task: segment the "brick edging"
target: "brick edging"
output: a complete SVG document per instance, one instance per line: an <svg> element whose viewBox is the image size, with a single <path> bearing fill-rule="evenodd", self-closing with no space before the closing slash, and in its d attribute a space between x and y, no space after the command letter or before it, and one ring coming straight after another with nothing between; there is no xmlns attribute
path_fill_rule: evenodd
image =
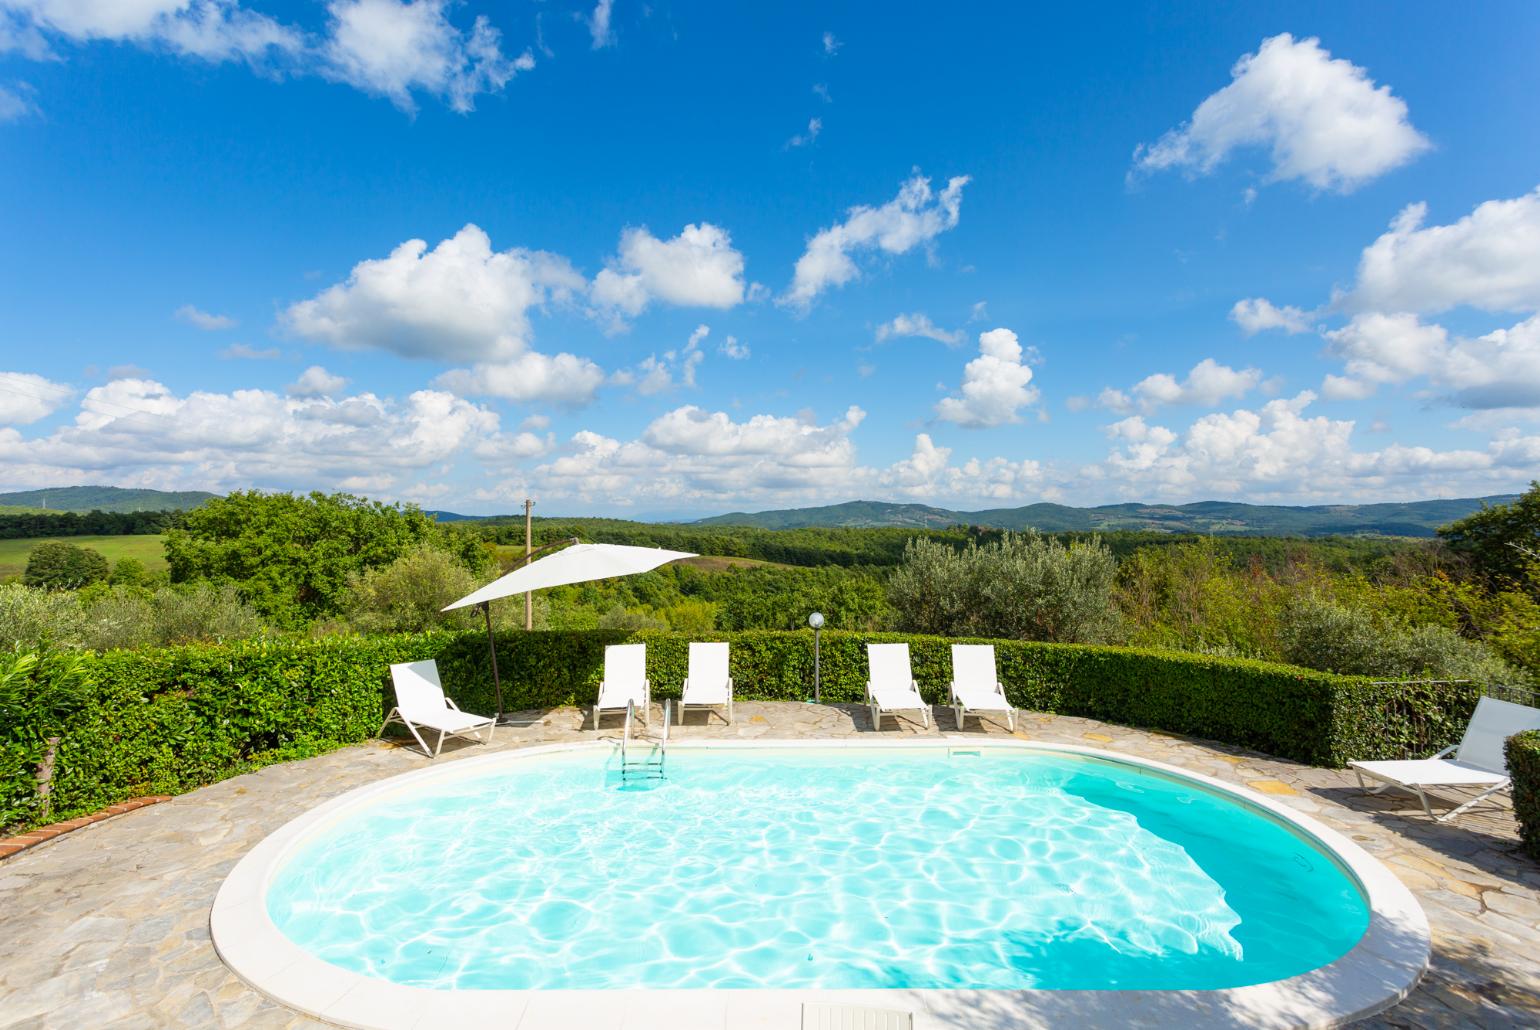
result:
<svg viewBox="0 0 1540 1030"><path fill-rule="evenodd" d="M22 851L88 825L100 822L112 817L172 799L169 795L154 795L134 798L112 805L87 815L40 827L12 837L0 838L0 860Z"/></svg>

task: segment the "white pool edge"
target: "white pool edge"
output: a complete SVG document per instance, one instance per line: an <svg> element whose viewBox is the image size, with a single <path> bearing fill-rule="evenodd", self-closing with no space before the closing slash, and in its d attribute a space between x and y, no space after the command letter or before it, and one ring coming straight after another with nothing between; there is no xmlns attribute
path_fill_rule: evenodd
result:
<svg viewBox="0 0 1540 1030"><path fill-rule="evenodd" d="M355 973L324 962L288 939L269 918L265 901L268 886L289 853L319 828L391 793L485 772L491 767L561 752L614 749L611 742L597 740L513 749L414 770L348 792L297 817L265 838L240 860L222 883L210 913L211 937L221 960L247 984L282 1005L334 1024L371 1030L406 1030L442 1026L512 1030L637 1030L641 1028L800 1028L802 1003L821 1002L913 1011L915 1030L958 1027L1179 1025L1185 1027L1332 1027L1371 1015L1404 1000L1427 968L1431 949L1428 922L1413 894L1387 868L1346 836L1257 792L1168 764L1092 748L1016 739L978 739L960 735L916 740L675 740L670 749L1011 749L1084 755L1193 782L1261 810L1314 840L1349 872L1365 894L1370 914L1368 930L1348 953L1326 966L1284 980L1238 988L1187 991L1059 990L565 990L449 991L405 986Z"/></svg>

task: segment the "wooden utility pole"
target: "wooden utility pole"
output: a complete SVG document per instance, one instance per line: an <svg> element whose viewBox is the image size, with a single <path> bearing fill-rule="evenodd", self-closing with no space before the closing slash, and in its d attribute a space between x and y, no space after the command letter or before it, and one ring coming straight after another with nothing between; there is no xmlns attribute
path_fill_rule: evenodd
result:
<svg viewBox="0 0 1540 1030"><path fill-rule="evenodd" d="M525 499L524 506L526 521L526 566L532 551L532 508L534 502L530 499ZM532 630L532 592L525 592L525 630Z"/></svg>

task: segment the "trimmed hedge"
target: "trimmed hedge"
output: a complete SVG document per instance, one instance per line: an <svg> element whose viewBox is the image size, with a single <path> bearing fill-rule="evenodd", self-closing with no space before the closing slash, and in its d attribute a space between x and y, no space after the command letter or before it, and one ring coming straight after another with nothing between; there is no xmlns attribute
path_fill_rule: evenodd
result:
<svg viewBox="0 0 1540 1030"><path fill-rule="evenodd" d="M433 657L450 694L465 710L489 713L496 708L484 634L467 632L271 641L108 652L90 658L91 699L63 728L52 784L53 818L65 818L142 794L176 794L265 764L314 755L368 739L377 733L390 697L388 664ZM1176 652L995 640L1000 675L1012 703L1026 709L1074 715L1207 738L1315 765L1340 766L1351 758L1388 758L1428 753L1457 740L1480 692L1469 686L1375 686L1363 680L1280 665ZM584 631L503 634L497 642L505 711L592 703L597 694L605 644L634 641L648 644L648 668L655 699L678 698L686 669L688 637L660 632ZM812 633L760 631L710 635L731 643L735 696L747 700L803 701L812 695ZM952 638L827 631L822 636L822 698L828 702L860 702L864 694L866 642L907 641L922 694L936 704L946 698ZM26 826L36 821L36 787L26 762L0 762L0 826ZM37 736L26 727L0 727L0 745Z"/></svg>
<svg viewBox="0 0 1540 1030"><path fill-rule="evenodd" d="M1508 770L1512 780L1512 798L1523 850L1533 858L1540 859L1540 730L1531 730L1511 736L1505 743L1505 754Z"/></svg>

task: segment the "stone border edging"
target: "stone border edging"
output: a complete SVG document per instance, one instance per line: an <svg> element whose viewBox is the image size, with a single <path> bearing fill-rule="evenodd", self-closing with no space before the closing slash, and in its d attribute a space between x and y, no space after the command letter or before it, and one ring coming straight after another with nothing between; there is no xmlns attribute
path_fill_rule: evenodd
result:
<svg viewBox="0 0 1540 1030"><path fill-rule="evenodd" d="M0 838L0 860L73 831L105 820L109 818L155 804L171 800L171 795L152 795L134 798L108 806L93 813L40 827L12 837Z"/></svg>

